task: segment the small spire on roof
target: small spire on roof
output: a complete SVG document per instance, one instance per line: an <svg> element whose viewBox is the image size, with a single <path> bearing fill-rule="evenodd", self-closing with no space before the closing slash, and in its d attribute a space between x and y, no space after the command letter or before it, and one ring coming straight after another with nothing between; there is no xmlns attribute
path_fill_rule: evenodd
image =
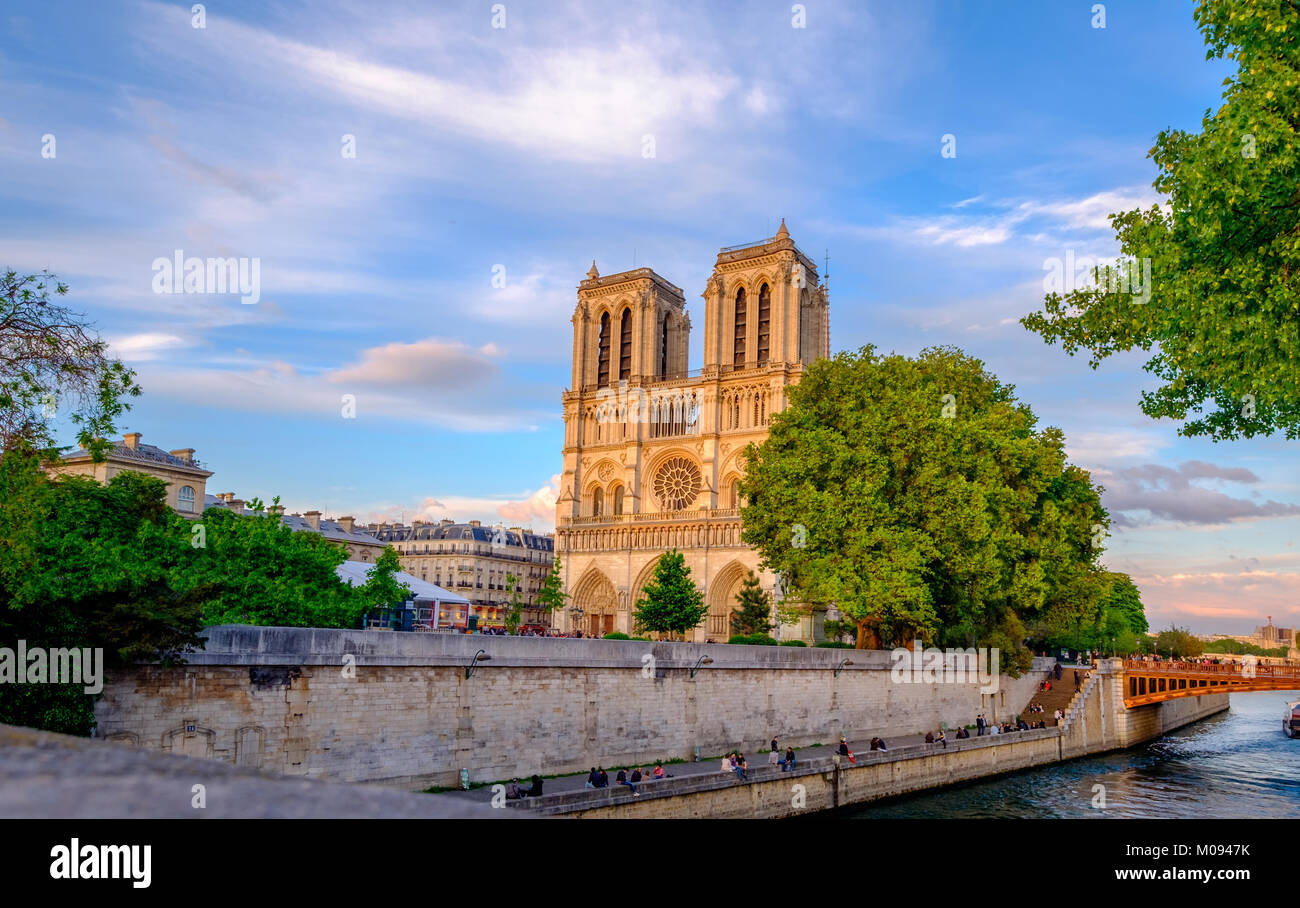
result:
<svg viewBox="0 0 1300 908"><path fill-rule="evenodd" d="M784 218L782 218L780 226L776 234L776 238L789 238L789 233L785 223Z"/></svg>
<svg viewBox="0 0 1300 908"><path fill-rule="evenodd" d="M591 268L587 273L587 277L591 280L595 280L599 277L599 273L597 269L595 260L593 260Z"/></svg>

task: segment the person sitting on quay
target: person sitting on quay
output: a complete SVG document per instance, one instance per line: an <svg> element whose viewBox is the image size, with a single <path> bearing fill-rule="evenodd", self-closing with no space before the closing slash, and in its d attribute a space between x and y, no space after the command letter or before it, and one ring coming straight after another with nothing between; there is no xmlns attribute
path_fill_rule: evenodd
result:
<svg viewBox="0 0 1300 908"><path fill-rule="evenodd" d="M788 746L786 750L784 759L779 761L781 771L794 770L796 760L793 748Z"/></svg>
<svg viewBox="0 0 1300 908"><path fill-rule="evenodd" d="M931 745L935 743L935 736L932 732L927 731L926 736L925 734L924 742Z"/></svg>
<svg viewBox="0 0 1300 908"><path fill-rule="evenodd" d="M673 776L665 772L662 765L662 761L658 761L655 766L652 774L654 780L661 780L665 778L670 778Z"/></svg>
<svg viewBox="0 0 1300 908"><path fill-rule="evenodd" d="M506 796L506 800L518 800L524 797L523 793L519 785L519 780L515 777L507 787Z"/></svg>
<svg viewBox="0 0 1300 908"><path fill-rule="evenodd" d="M947 739L944 731L941 728L936 739L946 750L947 743Z"/></svg>
<svg viewBox="0 0 1300 908"><path fill-rule="evenodd" d="M586 782L585 787L589 789L594 789L600 787L600 778L596 768L592 767Z"/></svg>
<svg viewBox="0 0 1300 908"><path fill-rule="evenodd" d="M748 781L747 770L747 762L743 754L743 753L737 755L737 768L736 770L739 781Z"/></svg>
<svg viewBox="0 0 1300 908"><path fill-rule="evenodd" d="M626 772L622 769L620 769L617 774L615 783L629 787L635 797L640 795L636 788L635 784L628 780Z"/></svg>
<svg viewBox="0 0 1300 908"><path fill-rule="evenodd" d="M523 794L528 797L540 797L543 793L543 782L539 775L534 774L531 779L531 787Z"/></svg>
<svg viewBox="0 0 1300 908"><path fill-rule="evenodd" d="M607 772L603 768L599 768L599 777L597 787L600 788L609 788L609 780Z"/></svg>

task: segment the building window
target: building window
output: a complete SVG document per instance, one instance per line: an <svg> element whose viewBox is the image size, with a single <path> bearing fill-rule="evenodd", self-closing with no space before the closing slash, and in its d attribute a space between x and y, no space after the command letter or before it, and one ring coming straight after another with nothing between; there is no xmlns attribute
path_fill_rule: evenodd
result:
<svg viewBox="0 0 1300 908"><path fill-rule="evenodd" d="M620 333L620 352L619 379L630 379L631 371L632 349L632 315L630 309L625 309L622 315Z"/></svg>
<svg viewBox="0 0 1300 908"><path fill-rule="evenodd" d="M770 289L766 283L760 288L758 319L758 340L757 361L761 364L767 362L769 357L771 308Z"/></svg>
<svg viewBox="0 0 1300 908"><path fill-rule="evenodd" d="M610 374L610 314L606 312L601 316L598 343L598 369L597 383L600 388L608 385Z"/></svg>
<svg viewBox="0 0 1300 908"><path fill-rule="evenodd" d="M613 511L614 515L622 515L624 512L624 488L620 485L615 489L614 496Z"/></svg>
<svg viewBox="0 0 1300 908"><path fill-rule="evenodd" d="M735 366L741 366L745 361L745 353L747 318L747 305L745 291L742 287L737 290L734 311L734 319L733 362Z"/></svg>
<svg viewBox="0 0 1300 908"><path fill-rule="evenodd" d="M179 489L178 496L178 510L188 512L194 512L195 496L195 492L193 488L189 486L183 486Z"/></svg>
<svg viewBox="0 0 1300 908"><path fill-rule="evenodd" d="M604 495L603 490L598 487L593 494L593 508L592 515L598 517L602 515L604 500Z"/></svg>

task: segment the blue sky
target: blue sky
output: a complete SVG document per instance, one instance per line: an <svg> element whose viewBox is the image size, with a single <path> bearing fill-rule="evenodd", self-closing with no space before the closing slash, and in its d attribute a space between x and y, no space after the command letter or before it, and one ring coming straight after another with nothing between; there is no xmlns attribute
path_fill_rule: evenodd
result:
<svg viewBox="0 0 1300 908"><path fill-rule="evenodd" d="M0 13L0 265L57 273L146 389L122 427L163 448L193 447L215 473L209 488L362 519L474 518L551 528L561 445L560 394L568 386L574 289L594 258L603 274L648 265L684 289L695 326L691 367L700 366L701 294L718 248L772 235L783 216L796 242L819 261L830 251L832 349L872 345L909 354L933 344L954 344L979 357L1067 439L1072 460L1093 471L1116 518L1105 563L1135 576L1155 625L1245 633L1272 613L1276 624L1300 624L1300 492L1294 447L1279 439L1217 444L1177 437L1176 426L1141 416L1142 355L1117 356L1094 372L1015 323L1039 304L1048 259L1114 254L1108 213L1156 201L1147 151L1161 128L1193 128L1218 101L1228 64L1207 60L1190 1L1110 2L1097 29L1091 2L804 3L806 28L792 28L792 3L504 3L504 28L494 28L492 3L207 3L204 28L195 28L190 4L46 2ZM154 259L185 256L258 258L261 298L248 306L234 294L154 293ZM355 396L356 418L342 418L342 394ZM956 157L941 156L943 135L955 136ZM355 158L342 154L344 135L355 137Z"/></svg>

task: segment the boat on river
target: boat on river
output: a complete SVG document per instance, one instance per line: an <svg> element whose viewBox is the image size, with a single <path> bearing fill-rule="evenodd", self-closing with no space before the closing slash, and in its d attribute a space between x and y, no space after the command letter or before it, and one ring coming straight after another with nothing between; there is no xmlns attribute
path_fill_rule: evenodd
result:
<svg viewBox="0 0 1300 908"><path fill-rule="evenodd" d="M1283 720L1283 730L1287 737L1293 739L1300 738L1300 700L1287 703L1284 713Z"/></svg>

